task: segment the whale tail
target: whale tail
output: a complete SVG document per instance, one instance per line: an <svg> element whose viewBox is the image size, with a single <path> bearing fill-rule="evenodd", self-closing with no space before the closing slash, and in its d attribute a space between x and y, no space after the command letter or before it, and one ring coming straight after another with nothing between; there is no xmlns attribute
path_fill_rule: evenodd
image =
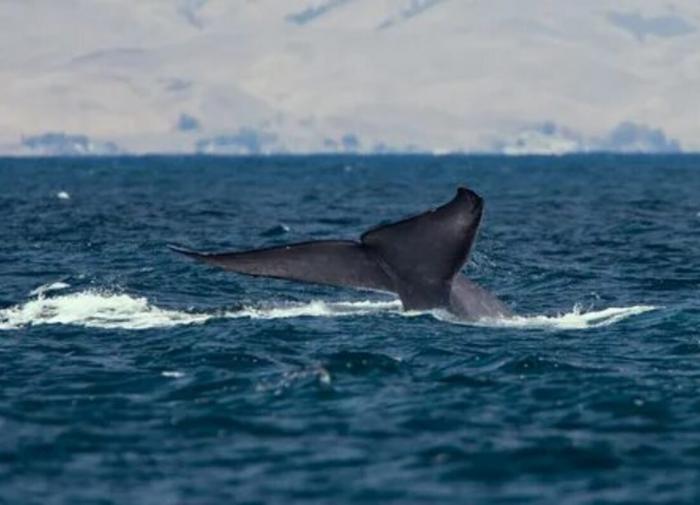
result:
<svg viewBox="0 0 700 505"><path fill-rule="evenodd" d="M331 285L392 292L393 288L391 281L369 252L358 243L350 241L317 241L239 252L217 253L198 252L169 244L170 249L186 256L234 272L254 276L260 276Z"/></svg>
<svg viewBox="0 0 700 505"><path fill-rule="evenodd" d="M199 252L173 245L168 246L174 251L197 260L237 273L348 287L392 292L398 294L406 309L428 309L448 306L454 278L467 260L478 230L483 210L483 200L471 190L461 187L453 200L438 208L401 221L372 229L362 235L360 241L314 241L240 252L217 253Z"/></svg>

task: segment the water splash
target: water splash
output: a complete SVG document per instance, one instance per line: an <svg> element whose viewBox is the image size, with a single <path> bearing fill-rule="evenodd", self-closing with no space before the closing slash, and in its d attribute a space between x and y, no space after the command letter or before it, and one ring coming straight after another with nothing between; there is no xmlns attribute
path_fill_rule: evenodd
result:
<svg viewBox="0 0 700 505"><path fill-rule="evenodd" d="M0 329L17 329L32 325L69 324L99 328L146 329L205 322L213 316L205 314L197 314L159 308L150 304L146 298L130 296L126 294L107 293L89 290L81 292L46 298L40 292L38 297L23 304L0 310Z"/></svg>
<svg viewBox="0 0 700 505"><path fill-rule="evenodd" d="M400 300L378 301L331 302L316 300L306 303L280 303L230 310L199 312L167 309L156 306L144 297L134 297L127 294L95 290L89 290L50 297L46 297L47 292L68 288L66 283L54 283L35 289L31 294L37 297L24 303L0 310L0 330L15 330L34 325L50 325L54 324L73 325L95 328L135 330L201 324L211 320L244 318L259 319L276 319L306 317L336 317L365 316L383 313L391 313L409 317L431 314L438 319L449 323L493 327L528 328L583 329L610 325L626 318L656 309L652 306L640 305L583 312L577 306L570 312L554 316L541 315L481 320L473 322L460 321L442 311L430 312L402 311Z"/></svg>
<svg viewBox="0 0 700 505"><path fill-rule="evenodd" d="M551 329L574 330L593 328L608 326L633 316L659 309L655 306L645 305L636 305L628 307L613 307L585 312L580 307L576 306L569 312L552 316L543 315L525 316L515 316L508 318L491 319L487 318L471 324L482 326L533 329Z"/></svg>
<svg viewBox="0 0 700 505"><path fill-rule="evenodd" d="M401 312L401 304L399 300L383 301L335 302L314 301L302 304L296 303L277 304L268 306L248 307L233 311L196 312L160 308L150 303L147 298L96 290L90 290L47 298L43 295L50 290L46 285L32 292L37 298L15 306L0 310L0 330L20 329L32 325L68 324L94 328L117 329L139 329L164 328L182 325L201 324L213 319L232 318L271 319L305 317L331 317L364 315L380 312ZM60 288L53 284L55 290Z"/></svg>
<svg viewBox="0 0 700 505"><path fill-rule="evenodd" d="M58 281L56 282L50 283L42 285L36 288L29 293L31 297L32 296L43 297L47 292L62 290L70 287L69 283Z"/></svg>

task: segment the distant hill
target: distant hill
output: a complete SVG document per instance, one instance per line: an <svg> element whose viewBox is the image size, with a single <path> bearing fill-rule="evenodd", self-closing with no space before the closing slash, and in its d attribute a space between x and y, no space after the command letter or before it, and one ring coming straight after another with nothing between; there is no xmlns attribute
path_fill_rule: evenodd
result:
<svg viewBox="0 0 700 505"><path fill-rule="evenodd" d="M561 153L583 151L668 152L700 150L697 104L700 73L700 3L695 0L664 2L593 0L582 2L502 0L262 0L251 1L187 0L144 2L65 0L0 3L0 46L11 49L0 56L0 153L21 154L92 154L122 152L302 153L307 152L444 152Z"/></svg>

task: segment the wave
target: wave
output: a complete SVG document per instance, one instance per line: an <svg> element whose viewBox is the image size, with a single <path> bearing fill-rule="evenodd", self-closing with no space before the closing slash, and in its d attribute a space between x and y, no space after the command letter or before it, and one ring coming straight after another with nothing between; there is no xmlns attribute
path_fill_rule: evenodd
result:
<svg viewBox="0 0 700 505"><path fill-rule="evenodd" d="M342 317L392 313L410 317L429 314L440 320L451 323L492 327L529 328L582 329L609 325L635 315L656 309L656 307L642 305L585 312L576 307L570 312L554 316L539 315L494 319L484 319L472 322L461 321L441 311L427 312L403 312L399 300L379 301L328 302L317 300L306 303L278 303L253 307L246 306L236 310L222 310L205 312L187 311L161 308L153 304L145 297L134 297L127 294L96 290L90 290L46 297L46 293L67 289L69 285L61 282L42 286L32 291L34 298L24 303L0 310L0 330L16 330L30 326L60 324L109 329L127 329L134 330L202 324L215 319L249 318L254 319L275 319L305 317Z"/></svg>

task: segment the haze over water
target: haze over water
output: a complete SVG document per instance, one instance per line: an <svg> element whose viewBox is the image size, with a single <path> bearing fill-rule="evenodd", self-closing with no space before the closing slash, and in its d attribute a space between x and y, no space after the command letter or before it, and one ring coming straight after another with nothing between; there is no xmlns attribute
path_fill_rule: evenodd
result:
<svg viewBox="0 0 700 505"><path fill-rule="evenodd" d="M700 262L700 156L588 156L554 157L187 157L0 159L0 428L0 503L402 503L695 503L700 496L700 428L697 393L700 349ZM356 237L370 227L423 211L451 200L458 185L468 185L484 197L487 212L466 274L501 297L520 315L516 319L462 323L440 313L402 313L399 301L386 295L233 275L181 258L164 248L170 242L208 250L235 250L309 240Z"/></svg>

